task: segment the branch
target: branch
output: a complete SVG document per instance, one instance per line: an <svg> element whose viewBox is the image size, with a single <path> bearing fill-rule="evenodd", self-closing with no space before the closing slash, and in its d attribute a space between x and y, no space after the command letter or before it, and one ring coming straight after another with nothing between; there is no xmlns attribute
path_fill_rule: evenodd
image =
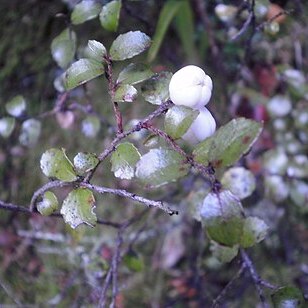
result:
<svg viewBox="0 0 308 308"><path fill-rule="evenodd" d="M151 200L127 191L125 190L108 188L99 186L93 185L89 183L82 182L81 184L80 182L80 187L84 187L94 191L100 194L110 193L111 194L127 198L132 200L143 204L150 208L158 208L163 211L170 215L178 215L178 211L176 210L171 209L168 205L165 205L163 201L157 201Z"/></svg>

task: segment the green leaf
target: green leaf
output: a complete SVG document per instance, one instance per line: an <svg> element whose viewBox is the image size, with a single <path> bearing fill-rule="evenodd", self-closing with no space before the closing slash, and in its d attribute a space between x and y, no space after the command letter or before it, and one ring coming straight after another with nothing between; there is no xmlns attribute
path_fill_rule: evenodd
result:
<svg viewBox="0 0 308 308"><path fill-rule="evenodd" d="M75 62L69 67L65 73L65 77L64 84L66 90L71 90L78 86L83 84L87 82L92 79L96 78L104 73L104 68L103 64L96 61L92 59L85 59L85 58L79 60Z"/></svg>
<svg viewBox="0 0 308 308"><path fill-rule="evenodd" d="M119 61L131 58L143 52L150 46L151 40L147 35L142 32L138 31L131 31L124 34L119 35L114 41L111 46L110 51L110 55L112 60Z"/></svg>
<svg viewBox="0 0 308 308"><path fill-rule="evenodd" d="M223 176L221 182L225 189L229 190L240 199L243 199L251 195L255 189L256 185L256 180L253 174L248 170L242 167L234 167L226 171Z"/></svg>
<svg viewBox="0 0 308 308"><path fill-rule="evenodd" d="M12 133L15 127L15 118L11 117L2 117L4 118L0 118L0 136L2 136L4 138L8 138Z"/></svg>
<svg viewBox="0 0 308 308"><path fill-rule="evenodd" d="M135 64L136 63L131 63L125 68L121 71L119 75L117 80L117 84L121 83L124 84L136 84L148 79L153 75L153 73L147 65L139 63Z"/></svg>
<svg viewBox="0 0 308 308"><path fill-rule="evenodd" d="M89 40L88 43L88 54L87 54L90 58L102 63L103 61L104 63L104 56L105 56L107 52L105 46L101 43L95 40Z"/></svg>
<svg viewBox="0 0 308 308"><path fill-rule="evenodd" d="M257 243L261 242L266 236L268 231L268 227L264 221L256 217L247 217L244 222L242 238L240 243L242 247L247 248L253 246Z"/></svg>
<svg viewBox="0 0 308 308"><path fill-rule="evenodd" d="M129 270L136 272L142 272L144 268L144 262L142 258L134 251L133 250L129 250L129 252L123 257L123 261L126 266L127 266Z"/></svg>
<svg viewBox="0 0 308 308"><path fill-rule="evenodd" d="M283 286L285 287L281 287L272 294L271 296L274 308L297 308L304 307L305 300L301 291L297 288L290 286Z"/></svg>
<svg viewBox="0 0 308 308"><path fill-rule="evenodd" d="M230 191L225 190L218 193L210 193L206 196L200 209L200 216L210 238L215 241L221 244L232 247L233 246L240 243L244 224L244 215L242 205L238 198L233 195Z"/></svg>
<svg viewBox="0 0 308 308"><path fill-rule="evenodd" d="M120 0L114 0L104 5L99 16L100 22L103 28L104 28L109 31L116 32L117 30L119 21L121 6L122 5Z"/></svg>
<svg viewBox="0 0 308 308"><path fill-rule="evenodd" d="M149 49L148 56L148 62L152 62L155 58L164 39L165 35L170 24L175 15L179 10L182 6L184 2L182 1L181 1L170 0L166 1L160 13L158 21L153 39L153 42L151 48Z"/></svg>
<svg viewBox="0 0 308 308"><path fill-rule="evenodd" d="M75 6L72 12L71 16L71 20L72 24L76 25L84 23L86 21L96 18L100 12L101 8L101 6L98 2L90 0L83 0Z"/></svg>
<svg viewBox="0 0 308 308"><path fill-rule="evenodd" d="M237 255L238 254L239 246L237 245L230 247L220 245L217 243L213 241L211 241L210 247L210 251L211 251L213 256L219 260L219 262L224 263L228 263L232 261Z"/></svg>
<svg viewBox="0 0 308 308"><path fill-rule="evenodd" d="M99 161L96 155L91 153L80 152L75 156L73 161L76 172L80 175L82 175L89 171L94 169L97 165L99 162Z"/></svg>
<svg viewBox="0 0 308 308"><path fill-rule="evenodd" d="M76 34L75 32L70 30L71 29L65 29L65 30L61 32L58 36L53 39L51 46L51 50L52 56L56 63L62 68L67 68L67 67L73 60L75 55L76 49Z"/></svg>
<svg viewBox="0 0 308 308"><path fill-rule="evenodd" d="M191 125L193 121L198 117L199 111L183 106L174 106L168 110L165 117L164 127L166 132L171 138L176 139L182 137Z"/></svg>
<svg viewBox="0 0 308 308"><path fill-rule="evenodd" d="M308 159L307 155L301 154L293 156L290 160L289 158L287 170L287 175L292 178L292 177L304 179L302 178L308 178Z"/></svg>
<svg viewBox="0 0 308 308"><path fill-rule="evenodd" d="M5 107L8 114L14 117L19 117L23 115L25 113L26 109L26 102L23 96L19 95L17 96L16 96L7 103L6 103Z"/></svg>
<svg viewBox="0 0 308 308"><path fill-rule="evenodd" d="M288 197L289 193L289 184L282 176L276 175L265 175L264 178L265 193L266 197L278 203L283 201Z"/></svg>
<svg viewBox="0 0 308 308"><path fill-rule="evenodd" d="M43 196L42 200L39 202L38 202L36 206L38 211L41 215L46 216L48 216L55 212L58 208L59 206L57 198L55 194L50 191L46 191Z"/></svg>
<svg viewBox="0 0 308 308"><path fill-rule="evenodd" d="M96 213L94 213L95 203L95 199L93 193L89 189L83 188L79 188L70 192L63 202L62 207L60 212L64 219L65 223L69 224L73 229L84 223L92 227L94 227L97 221Z"/></svg>
<svg viewBox="0 0 308 308"><path fill-rule="evenodd" d="M265 153L262 158L263 166L263 168L267 170L269 173L283 175L285 172L287 168L288 162L289 160L285 152L285 151L280 148L270 150Z"/></svg>
<svg viewBox="0 0 308 308"><path fill-rule="evenodd" d="M20 136L19 137L19 142L23 145L29 147L30 147L34 146L37 142L40 136L41 132L41 122L35 119L28 119L22 123Z"/></svg>
<svg viewBox="0 0 308 308"><path fill-rule="evenodd" d="M222 127L211 137L200 143L193 152L196 161L200 163L207 164L211 163L214 168L229 166L233 164L243 155L248 152L251 147L257 139L262 130L262 124L255 121L243 118L237 118L239 119L234 119Z"/></svg>
<svg viewBox="0 0 308 308"><path fill-rule="evenodd" d="M114 172L114 175L119 178L124 179L130 179L134 177L136 163L138 162L140 158L140 154L134 145L128 142L126 142L117 146L116 150L113 153L111 157L111 162L112 166L111 171Z"/></svg>
<svg viewBox="0 0 308 308"><path fill-rule="evenodd" d="M72 164L66 155L65 150L61 149L52 148L43 153L40 162L40 166L42 171L47 177L54 178L58 179L65 182L72 182L77 180L77 176L73 168Z"/></svg>
<svg viewBox="0 0 308 308"><path fill-rule="evenodd" d="M96 116L88 116L82 121L81 126L82 133L87 137L90 138L95 138L97 135L100 129L101 125L99 118Z"/></svg>
<svg viewBox="0 0 308 308"><path fill-rule="evenodd" d="M137 91L134 87L130 85L125 84L123 85L118 86L115 92L114 99L115 102L132 102L136 99L137 95Z"/></svg>
<svg viewBox="0 0 308 308"><path fill-rule="evenodd" d="M294 179L291 183L290 193L290 197L293 202L297 205L301 213L308 213L308 202L307 204L308 196L308 184L303 181L295 180Z"/></svg>
<svg viewBox="0 0 308 308"><path fill-rule="evenodd" d="M176 180L181 177L185 176L189 170L189 165L185 162L185 158L177 152L168 149L160 148L156 149L152 149L146 154L142 156L136 167L136 176L149 187L157 187Z"/></svg>
<svg viewBox="0 0 308 308"><path fill-rule="evenodd" d="M172 75L172 73L164 71L157 74L156 74L152 77L146 81L144 83L141 88L142 94L146 101L150 102L152 104L159 105L163 103L169 99L169 85Z"/></svg>

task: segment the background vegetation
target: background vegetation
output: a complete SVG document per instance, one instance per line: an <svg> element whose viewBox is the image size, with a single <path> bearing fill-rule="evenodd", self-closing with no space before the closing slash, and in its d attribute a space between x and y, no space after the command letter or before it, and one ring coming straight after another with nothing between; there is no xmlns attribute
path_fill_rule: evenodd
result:
<svg viewBox="0 0 308 308"><path fill-rule="evenodd" d="M0 278L0 305L96 306L110 304L117 307L228 307L282 306L286 297L291 307L304 307L308 296L307 232L308 194L308 166L307 151L308 129L308 87L307 82L308 60L308 4L301 0L287 1L204 1L200 0L166 1L121 1L118 26L104 27L96 16L79 24L71 24L71 14L78 1L11 0L1 2L0 51L0 118L8 117L6 105L17 95L22 95L27 103L27 111L17 116L15 128L9 136L0 135L0 203L1 207L0 250L1 269ZM268 227L266 238L251 248L234 252L221 250L196 219L195 210L211 189L208 179L193 170L186 176L164 186L151 188L137 181L116 178L111 170L110 159L104 160L94 174L93 183L114 189L122 189L150 199L167 201L180 214L170 216L157 208L148 209L129 198L108 194L96 195L96 213L100 223L94 228L82 225L75 229L70 228L59 215L46 217L28 210L34 193L48 181L40 170L40 157L49 148L64 148L71 159L79 152L101 153L114 140L117 128L110 96L110 77L101 76L69 92L61 92L61 86L53 81L67 69L54 61L50 46L55 38L67 27L77 35L76 54L71 62L84 57L88 40L97 40L109 48L119 34L139 30L152 38L152 46L133 61L147 63L155 74L164 71L174 72L188 63L200 66L212 77L214 85L213 96L209 105L219 127L240 116L264 123L263 132L249 153L235 164L250 170L256 180L256 190L242 202L246 215L261 218ZM125 131L158 109L138 96L134 102L120 104ZM142 130L127 137L143 153L167 141L150 132ZM20 136L22 124L31 117L41 121L41 132L37 142L21 142ZM117 75L131 60L113 64L113 76ZM62 201L72 188L64 187L57 190L57 198ZM216 176L220 181L227 168L216 168ZM193 148L179 140L180 147L190 154ZM158 128L164 128L163 116L153 121ZM220 4L227 5L222 12L216 8ZM96 1L101 7L110 1ZM143 84L135 86L141 93Z"/></svg>

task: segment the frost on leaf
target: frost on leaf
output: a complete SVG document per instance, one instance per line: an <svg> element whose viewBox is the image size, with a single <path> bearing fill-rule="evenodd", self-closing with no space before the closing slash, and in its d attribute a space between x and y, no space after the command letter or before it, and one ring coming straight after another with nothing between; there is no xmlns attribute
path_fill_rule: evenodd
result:
<svg viewBox="0 0 308 308"><path fill-rule="evenodd" d="M70 161L67 157L63 148L61 151L60 149L52 148L43 153L40 162L40 166L42 171L47 177L54 178L67 182L71 182L76 180L77 176Z"/></svg>
<svg viewBox="0 0 308 308"><path fill-rule="evenodd" d="M41 132L41 122L35 119L28 119L22 123L21 132L19 138L19 142L23 145L29 147L34 146L37 142L40 136Z"/></svg>
<svg viewBox="0 0 308 308"><path fill-rule="evenodd" d="M122 179L130 179L134 177L135 171L135 167L140 158L140 155L138 151L134 145L130 143L126 142L117 146L116 150L113 153L111 157L111 162L112 166L111 171L113 171L115 176Z"/></svg>
<svg viewBox="0 0 308 308"><path fill-rule="evenodd" d="M97 165L99 162L99 161L96 155L91 153L89 153L81 152L76 155L73 160L75 169L78 174L82 175L87 172L94 169Z"/></svg>
<svg viewBox="0 0 308 308"><path fill-rule="evenodd" d="M60 212L64 218L64 222L68 224L74 229L81 224L86 224L92 227L94 227L96 223L97 219L95 212L94 214L95 203L95 199L93 193L88 189L83 188L79 188L70 192L63 202L62 207Z"/></svg>
<svg viewBox="0 0 308 308"><path fill-rule="evenodd" d="M189 165L185 162L185 158L177 152L173 150L161 148L152 149L146 154L142 156L136 167L136 176L149 187L157 187L176 180L181 177L185 176L189 170Z"/></svg>
<svg viewBox="0 0 308 308"><path fill-rule="evenodd" d="M12 133L14 129L15 125L15 118L11 117L2 117L4 118L0 118L0 136L2 136L4 138L8 138Z"/></svg>
<svg viewBox="0 0 308 308"><path fill-rule="evenodd" d="M38 211L44 216L48 216L50 215L57 210L59 205L58 202L57 198L54 193L53 193L50 191L46 191L43 196L42 200L39 202L38 202L36 206Z"/></svg>
<svg viewBox="0 0 308 308"><path fill-rule="evenodd" d="M8 114L14 117L19 117L23 115L26 110L26 102L23 96L19 95L17 96L16 96L7 103L6 103L5 107Z"/></svg>

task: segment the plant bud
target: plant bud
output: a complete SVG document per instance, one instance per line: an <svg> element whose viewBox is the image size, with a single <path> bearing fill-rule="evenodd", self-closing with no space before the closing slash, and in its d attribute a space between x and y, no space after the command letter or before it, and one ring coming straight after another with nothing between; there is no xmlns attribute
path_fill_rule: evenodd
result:
<svg viewBox="0 0 308 308"><path fill-rule="evenodd" d="M199 114L192 124L186 132L182 137L184 140L193 145L194 145L200 142L213 135L215 131L216 127L216 122L212 115L207 108L203 107L202 107Z"/></svg>
<svg viewBox="0 0 308 308"><path fill-rule="evenodd" d="M181 105L196 109L203 107L210 101L213 84L211 79L202 69L198 67L193 65L188 65L178 71L172 76L169 86L169 91L171 99L175 105Z"/></svg>

